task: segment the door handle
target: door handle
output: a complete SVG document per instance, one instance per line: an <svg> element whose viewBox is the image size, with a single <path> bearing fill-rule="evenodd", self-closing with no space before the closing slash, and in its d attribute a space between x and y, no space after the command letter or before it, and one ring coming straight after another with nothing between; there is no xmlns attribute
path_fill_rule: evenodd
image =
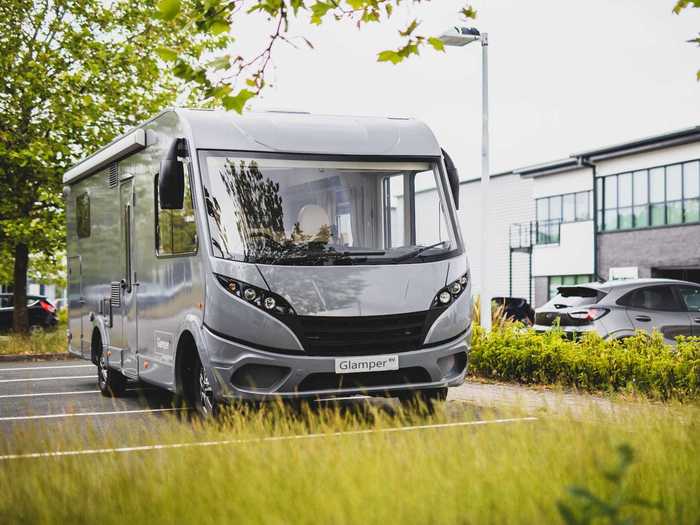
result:
<svg viewBox="0 0 700 525"><path fill-rule="evenodd" d="M642 322L650 322L651 320L652 319L648 316L640 315L639 316L635 316L635 320Z"/></svg>

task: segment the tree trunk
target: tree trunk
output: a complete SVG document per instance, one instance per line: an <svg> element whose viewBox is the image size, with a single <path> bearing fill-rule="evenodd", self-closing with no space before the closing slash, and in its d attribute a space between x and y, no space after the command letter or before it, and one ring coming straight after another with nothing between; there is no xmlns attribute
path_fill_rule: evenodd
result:
<svg viewBox="0 0 700 525"><path fill-rule="evenodd" d="M25 243L20 243L15 246L14 271L14 284L13 282L14 297L13 330L17 333L27 334L29 330L29 323L27 305L27 278L29 257L28 256L28 247Z"/></svg>

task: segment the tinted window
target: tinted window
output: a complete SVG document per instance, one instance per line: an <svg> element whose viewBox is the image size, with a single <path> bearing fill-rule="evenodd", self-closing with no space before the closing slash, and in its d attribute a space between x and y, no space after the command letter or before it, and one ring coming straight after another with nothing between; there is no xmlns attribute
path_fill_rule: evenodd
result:
<svg viewBox="0 0 700 525"><path fill-rule="evenodd" d="M76 197L77 232L78 236L82 238L90 236L90 204L89 195L85 192Z"/></svg>
<svg viewBox="0 0 700 525"><path fill-rule="evenodd" d="M681 310L680 306L677 302L672 290L670 286L656 286L652 287L640 288L629 293L619 300L619 304L633 308L647 309L652 310L677 311Z"/></svg>
<svg viewBox="0 0 700 525"><path fill-rule="evenodd" d="M185 192L183 210L160 210L158 195L158 176L155 181L156 233L156 246L158 255L166 255L189 254L196 252L197 247L196 226L189 181L189 177L185 176Z"/></svg>
<svg viewBox="0 0 700 525"><path fill-rule="evenodd" d="M682 300L687 310L693 312L700 312L700 288L696 287L686 286L678 286L678 290Z"/></svg>

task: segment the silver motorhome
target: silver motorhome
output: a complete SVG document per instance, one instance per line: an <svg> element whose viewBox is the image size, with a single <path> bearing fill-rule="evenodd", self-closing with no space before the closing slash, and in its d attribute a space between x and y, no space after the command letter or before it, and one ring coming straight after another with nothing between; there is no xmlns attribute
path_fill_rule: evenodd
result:
<svg viewBox="0 0 700 525"><path fill-rule="evenodd" d="M297 113L252 113L242 116L217 111L174 109L159 114L77 164L64 175L68 239L69 351L97 364L99 388L107 395L122 394L128 379L140 380L180 394L202 413L211 413L219 402L235 399L297 398L365 394L405 397L413 394L428 400L444 399L448 387L464 381L471 328L471 292L469 269L456 215L458 184L456 170L427 126L412 119L321 116Z"/></svg>

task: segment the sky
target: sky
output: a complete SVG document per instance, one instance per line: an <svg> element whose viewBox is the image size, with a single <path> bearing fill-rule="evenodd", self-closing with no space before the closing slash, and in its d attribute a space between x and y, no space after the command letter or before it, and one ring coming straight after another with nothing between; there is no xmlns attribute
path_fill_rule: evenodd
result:
<svg viewBox="0 0 700 525"><path fill-rule="evenodd" d="M477 20L466 23L489 33L489 81L491 144L491 173L495 173L560 158L579 151L700 124L700 84L694 78L700 63L700 49L686 42L700 31L700 9L689 9L679 16L672 13L673 0L475 0L470 3L478 10ZM420 33L439 36L443 29L460 22L458 11L464 0L434 0L426 5L405 4L388 23L368 25L359 30L353 24L328 21L319 28L299 19L290 27L290 36L305 36L315 45L310 50L298 40L298 48L283 44L275 49L268 81L273 85L251 104L253 110L280 109L309 111L315 113L414 117L427 123L455 161L464 181L480 176L481 118L481 49L477 43L439 53L427 48L399 66L375 61L377 52L396 47L401 41L396 33L416 16L421 22ZM256 20L244 19L234 27L241 49L255 49L270 30Z"/></svg>

